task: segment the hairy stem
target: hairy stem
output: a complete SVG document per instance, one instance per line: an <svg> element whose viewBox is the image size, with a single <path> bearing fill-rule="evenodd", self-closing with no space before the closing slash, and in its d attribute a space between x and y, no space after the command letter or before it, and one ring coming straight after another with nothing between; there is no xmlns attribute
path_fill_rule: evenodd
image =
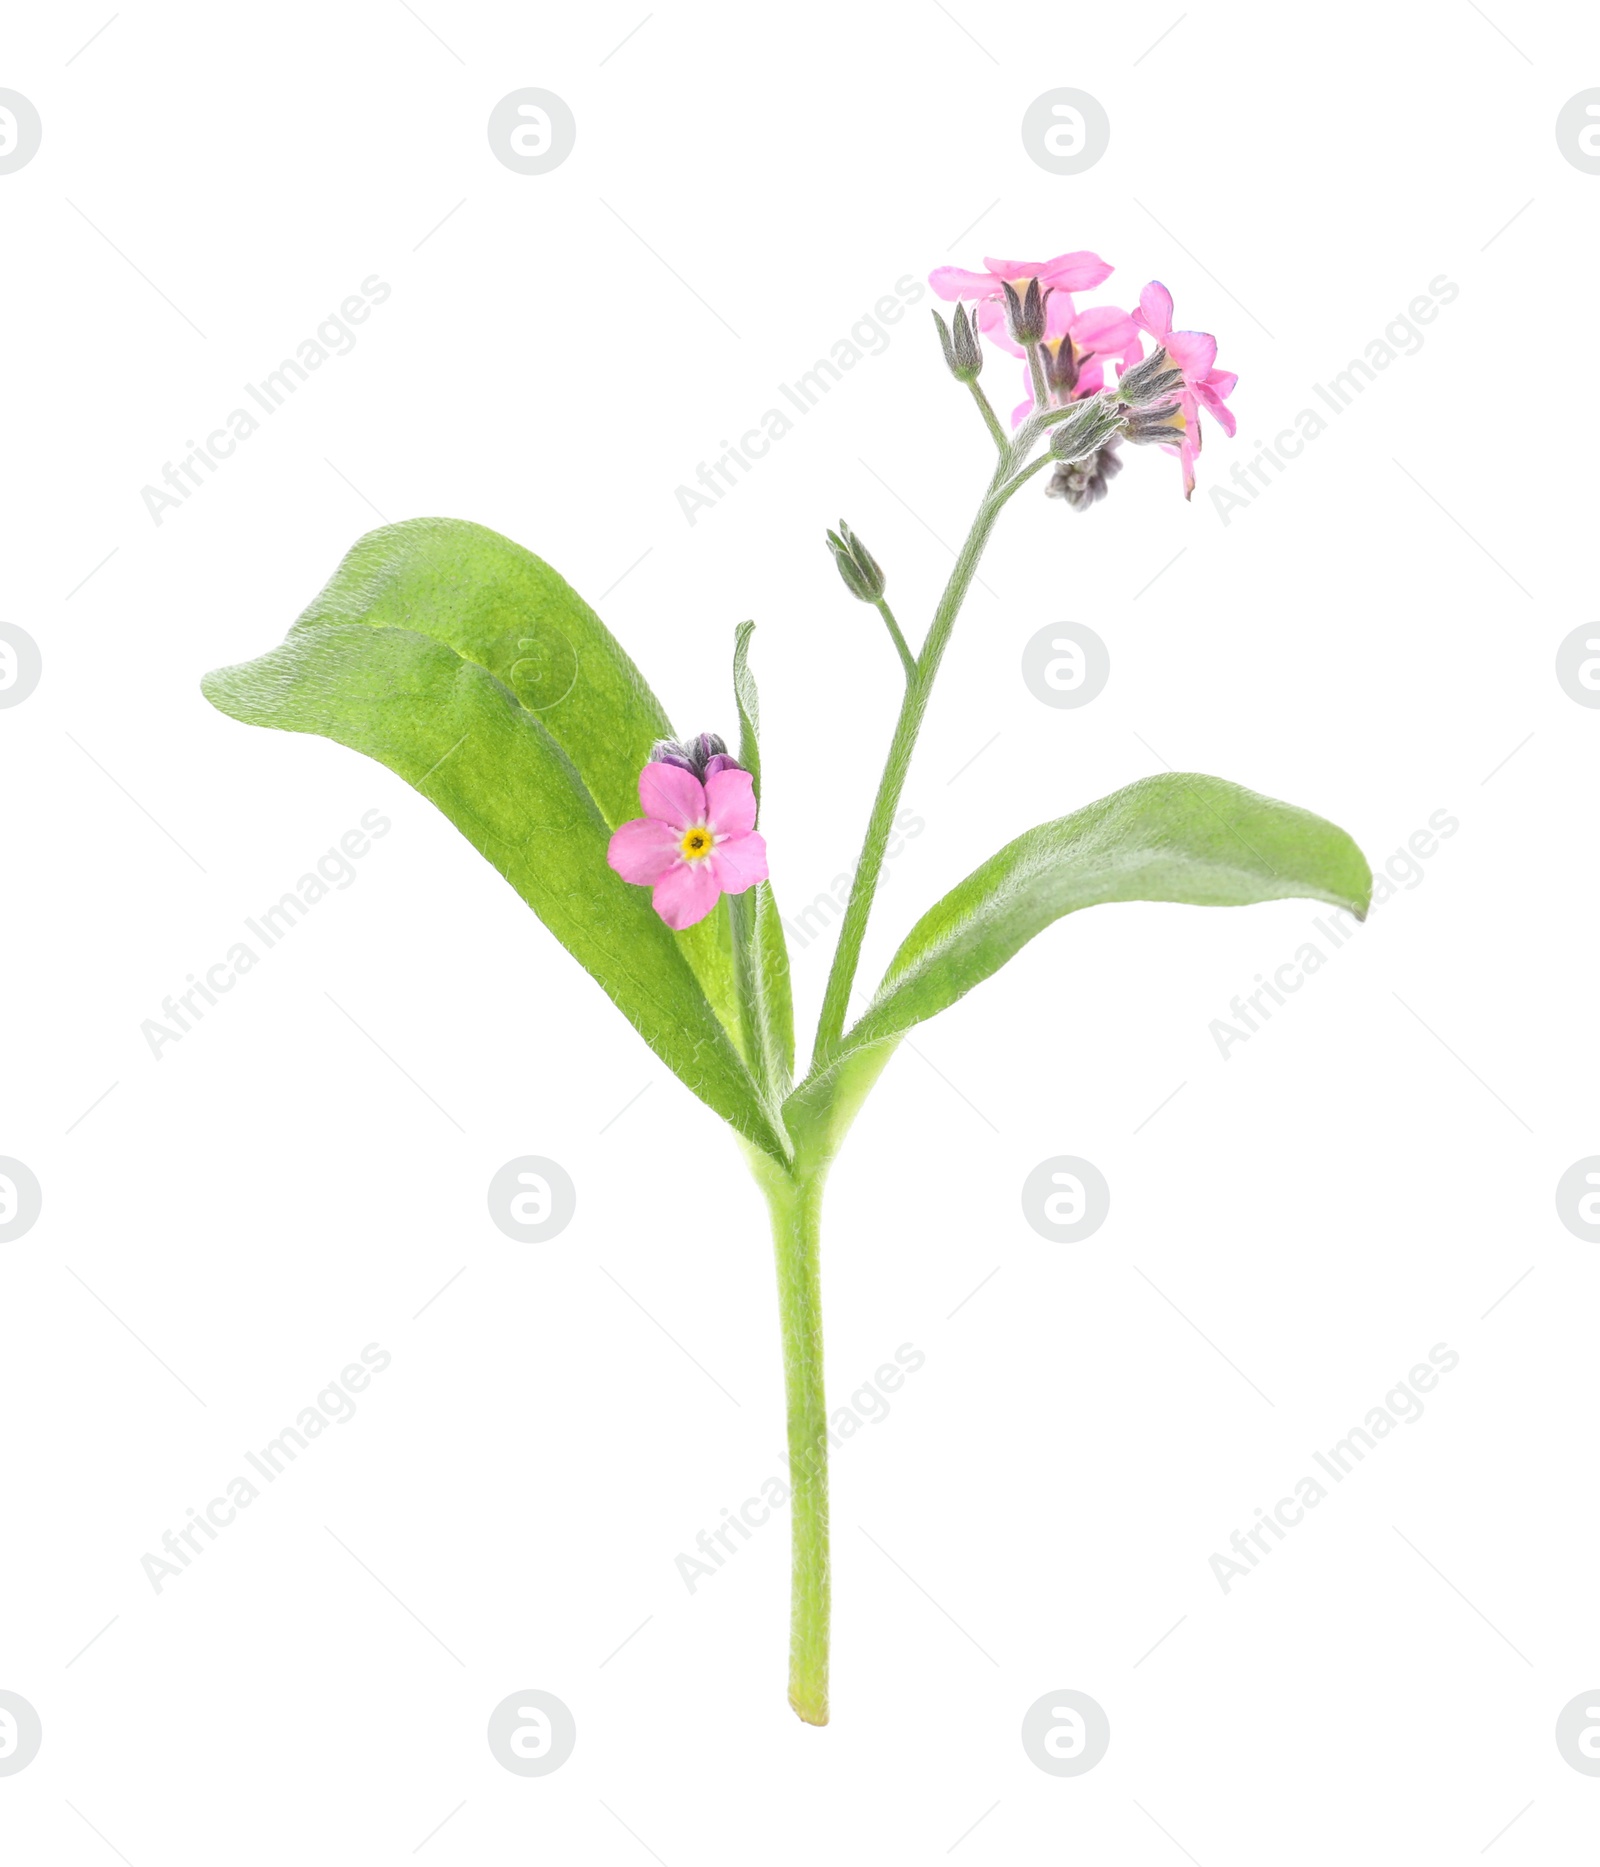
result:
<svg viewBox="0 0 1600 1867"><path fill-rule="evenodd" d="M1050 460L1047 454L1020 473L1012 473L1023 455L1013 443L1006 446L949 578L914 669L908 680L855 873L825 992L811 1068L815 1069L825 1062L842 1035L862 943L881 872L883 858L932 687L960 609L998 514L1012 494Z"/></svg>
<svg viewBox="0 0 1600 1867"><path fill-rule="evenodd" d="M916 662L901 630L886 600L879 598L876 605L885 622L904 667L908 680L915 678Z"/></svg>
<svg viewBox="0 0 1600 1867"><path fill-rule="evenodd" d="M969 388L990 432L991 436L1002 455L1008 451L1009 443L1005 432L989 400L977 381L969 380Z"/></svg>
<svg viewBox="0 0 1600 1867"><path fill-rule="evenodd" d="M790 1468L792 1557L789 1701L801 1720L814 1725L827 1724L830 1605L830 1574L826 1413L819 1266L819 1222L825 1170L797 1170L793 1175L777 1170L759 1174L769 1204L775 1250L785 1375L788 1455Z"/></svg>

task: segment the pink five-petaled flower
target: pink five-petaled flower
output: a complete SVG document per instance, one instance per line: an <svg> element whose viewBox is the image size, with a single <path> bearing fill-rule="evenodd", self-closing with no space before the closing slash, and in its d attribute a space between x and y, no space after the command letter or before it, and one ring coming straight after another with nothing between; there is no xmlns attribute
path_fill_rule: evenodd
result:
<svg viewBox="0 0 1600 1867"><path fill-rule="evenodd" d="M1175 450L1182 460L1186 498L1191 495L1195 484L1194 463L1201 449L1200 407L1214 415L1230 438L1236 431L1236 421L1225 402L1238 382L1235 373L1215 369L1216 341L1210 334L1172 329L1173 300L1165 285L1153 281L1141 292L1139 308L1132 320L1166 351L1172 363L1182 371L1185 385L1179 400L1184 422L1184 437Z"/></svg>
<svg viewBox="0 0 1600 1867"><path fill-rule="evenodd" d="M935 294L948 301L976 299L979 328L992 337L1005 335L1004 284L1010 284L1020 300L1025 298L1030 281L1038 280L1041 295L1089 290L1103 282L1114 268L1089 251L1074 251L1043 261L984 258L985 273L977 273L954 267L936 268L928 277Z"/></svg>
<svg viewBox="0 0 1600 1867"><path fill-rule="evenodd" d="M628 883L653 887L653 908L672 929L680 932L707 917L723 893L737 894L768 878L765 841L754 829L756 809L751 773L740 768L718 769L702 783L692 772L672 764L651 761L642 770L638 788L645 817L622 824L609 839L608 864Z"/></svg>

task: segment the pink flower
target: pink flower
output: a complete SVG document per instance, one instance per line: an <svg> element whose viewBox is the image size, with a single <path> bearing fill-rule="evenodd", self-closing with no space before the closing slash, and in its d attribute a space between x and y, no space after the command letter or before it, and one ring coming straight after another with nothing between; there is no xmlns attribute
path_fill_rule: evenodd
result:
<svg viewBox="0 0 1600 1867"><path fill-rule="evenodd" d="M653 887L653 908L672 929L682 931L707 917L723 893L737 894L768 878L765 842L754 830L756 807L751 774L730 762L700 781L690 770L664 762L648 762L641 772L639 790L645 817L622 824L609 840L608 863L627 883Z"/></svg>
<svg viewBox="0 0 1600 1867"><path fill-rule="evenodd" d="M1133 316L1115 306L1098 306L1078 311L1069 293L1055 292L1046 306L1046 332L1041 348L1045 354L1051 401L1058 406L1099 392L1104 386L1105 363L1113 358L1124 365L1142 358L1140 329ZM1012 427L1016 427L1035 407L1031 371L1025 363L1023 373L1025 400L1012 411ZM1022 348L1011 341L1002 327L990 333L992 340L1016 356L1023 356Z"/></svg>
<svg viewBox="0 0 1600 1867"><path fill-rule="evenodd" d="M988 302L998 316L1002 284L1008 282L1024 297L1029 280L1038 279L1041 290L1077 291L1091 289L1105 280L1114 268L1088 251L1076 251L1044 261L984 259L985 273L976 273L953 267L936 268L929 276L929 282L938 296L946 300L975 299Z"/></svg>
<svg viewBox="0 0 1600 1867"><path fill-rule="evenodd" d="M1215 417L1229 437L1237 431L1235 419L1225 403L1238 381L1236 374L1215 369L1216 339L1207 333L1172 330L1173 299L1163 284L1152 281L1141 293L1139 310L1133 314L1133 322L1166 350L1171 361L1184 375L1184 388L1179 400L1185 427L1184 439L1175 450L1182 459L1186 498L1192 493L1195 482L1194 464L1202 445L1200 414L1202 406Z"/></svg>
<svg viewBox="0 0 1600 1867"><path fill-rule="evenodd" d="M1003 286L1009 283L1019 300L1025 300L1029 286L1036 279L1049 312L1061 299L1067 316L1072 316L1070 293L1094 288L1110 276L1113 268L1093 253L1077 250L1046 261L983 259L987 272L977 273L954 267L936 268L928 277L936 294L945 300L975 299L978 328L1016 356L1024 353L1007 335Z"/></svg>

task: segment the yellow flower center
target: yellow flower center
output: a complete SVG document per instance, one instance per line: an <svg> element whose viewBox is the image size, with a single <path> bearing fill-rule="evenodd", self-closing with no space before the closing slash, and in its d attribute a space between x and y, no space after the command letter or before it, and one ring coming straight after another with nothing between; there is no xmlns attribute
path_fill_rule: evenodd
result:
<svg viewBox="0 0 1600 1867"><path fill-rule="evenodd" d="M708 828L701 826L689 828L682 837L680 845L681 852L685 859L693 862L709 856L714 846L714 837Z"/></svg>

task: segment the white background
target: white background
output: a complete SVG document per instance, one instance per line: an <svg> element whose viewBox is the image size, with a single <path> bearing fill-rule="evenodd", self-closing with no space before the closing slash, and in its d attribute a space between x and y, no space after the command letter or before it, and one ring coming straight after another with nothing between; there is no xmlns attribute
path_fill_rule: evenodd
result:
<svg viewBox="0 0 1600 1867"><path fill-rule="evenodd" d="M0 721L9 886L3 1151L39 1175L44 1216L0 1253L6 1543L0 1683L39 1708L45 1747L0 1793L8 1860L582 1860L1022 1859L1576 1861L1594 1831L1600 1787L1557 1753L1556 1713L1600 1679L1593 1554L1594 1250L1558 1222L1555 1181L1597 1138L1592 994L1594 713L1560 691L1553 656L1591 602L1595 178L1561 159L1555 113L1600 74L1600 28L1578 8L1196 6L1178 13L954 6L439 7L127 5L66 7L13 19L1 75L44 119L40 155L0 181L7 367L0 613L42 645L43 682ZM792 912L853 859L900 679L876 618L842 591L821 539L842 512L885 564L900 618L920 634L988 470L988 441L939 361L924 301L717 507L690 527L673 495L904 275L1087 246L1118 266L1102 300L1159 277L1240 377L1236 444L1212 428L1190 506L1170 458L1144 451L1088 516L1027 490L1010 506L958 631L905 796L927 825L891 869L860 976L866 990L914 915L1011 835L1156 769L1212 770L1345 824L1380 865L1442 809L1460 829L1269 1024L1223 1060L1207 1026L1306 939L1314 908L1117 907L1062 924L899 1052L831 1181L823 1272L834 1401L910 1342L927 1364L836 1458L834 1723L807 1729L786 1708L787 1526L775 1519L691 1595L673 1560L780 1467L783 1401L765 1216L736 1149L465 841L394 776L327 742L243 729L202 702L201 672L267 650L375 516L470 516L545 554L606 616L684 729L731 727L731 627L756 617L773 880ZM139 1027L373 807L394 825L337 891L158 1062ZM372 273L393 295L281 411L159 527L139 494ZM371 1341L394 1358L360 1403L158 1596L140 1565ZM1208 1563L1441 1341L1461 1365L1258 1569L1224 1595ZM1207 496L1441 274L1460 295L1290 469L1226 526ZM549 1245L513 1244L487 1218L490 1174L527 1152L558 1159L578 1186L577 1219ZM1047 1245L1022 1218L1023 1177L1062 1152L1092 1159L1112 1186L1111 1219L1083 1245ZM579 1724L572 1761L539 1781L502 1771L483 1736L491 1707L527 1686L558 1694ZM1091 91L1111 115L1110 153L1080 177L1050 176L1022 148L1023 109L1057 84ZM490 108L525 84L555 90L577 116L576 152L546 176L512 174L487 146ZM1028 637L1072 618L1110 644L1111 683L1081 711L1042 707L1019 676ZM1041 1774L1018 1739L1027 1706L1069 1686L1106 1707L1112 1748L1088 1776ZM803 1031L819 1004L827 943L794 954Z"/></svg>

